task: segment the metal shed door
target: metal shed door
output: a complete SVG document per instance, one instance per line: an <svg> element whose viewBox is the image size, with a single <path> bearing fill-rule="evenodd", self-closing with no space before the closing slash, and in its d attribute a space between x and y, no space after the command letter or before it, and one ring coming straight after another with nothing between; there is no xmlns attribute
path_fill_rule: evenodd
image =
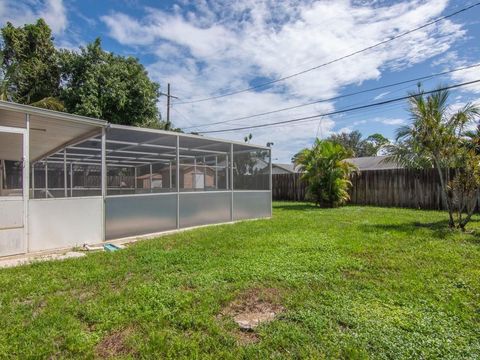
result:
<svg viewBox="0 0 480 360"><path fill-rule="evenodd" d="M25 236L26 208L28 197L28 178L29 170L24 167L28 165L28 157L23 156L26 153L25 140L26 129L4 127L0 126L0 236L0 256L14 255L26 252Z"/></svg>

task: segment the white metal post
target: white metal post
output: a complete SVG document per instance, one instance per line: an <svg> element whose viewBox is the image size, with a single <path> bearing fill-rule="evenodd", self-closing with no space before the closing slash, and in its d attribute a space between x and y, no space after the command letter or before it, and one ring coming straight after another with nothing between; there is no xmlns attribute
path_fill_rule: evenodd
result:
<svg viewBox="0 0 480 360"><path fill-rule="evenodd" d="M45 172L45 198L48 198L48 162L49 161L45 160L44 168Z"/></svg>
<svg viewBox="0 0 480 360"><path fill-rule="evenodd" d="M73 197L73 164L71 161L70 166L70 197Z"/></svg>
<svg viewBox="0 0 480 360"><path fill-rule="evenodd" d="M169 161L169 188L171 189L173 188L172 183L172 163L173 162Z"/></svg>
<svg viewBox="0 0 480 360"><path fill-rule="evenodd" d="M29 252L30 248L29 235L29 228L28 224L29 214L30 185L30 159L29 148L30 118L29 114L25 114L25 126L26 130L23 136L23 188L24 210L24 248L25 252Z"/></svg>
<svg viewBox="0 0 480 360"><path fill-rule="evenodd" d="M195 156L194 161L193 184L193 190L196 190L197 188L196 184L197 168L197 161Z"/></svg>
<svg viewBox="0 0 480 360"><path fill-rule="evenodd" d="M4 166L4 160L0 160L0 195L1 195L3 188L3 178L5 164Z"/></svg>
<svg viewBox="0 0 480 360"><path fill-rule="evenodd" d="M272 170L272 151L270 148L269 155L269 181L270 199L270 218L272 215L272 209L273 191Z"/></svg>
<svg viewBox="0 0 480 360"><path fill-rule="evenodd" d="M35 198L35 164L32 164L31 168L32 172L32 198Z"/></svg>
<svg viewBox="0 0 480 360"><path fill-rule="evenodd" d="M106 152L106 130L103 126L101 137L101 181L102 209L103 218L102 225L102 233L103 241L105 241L106 234L105 217L105 198L107 194L107 175Z"/></svg>
<svg viewBox="0 0 480 360"><path fill-rule="evenodd" d="M149 166L150 176L149 175L150 181L150 192L152 192L153 184L153 178L152 169L152 165L150 162Z"/></svg>
<svg viewBox="0 0 480 360"><path fill-rule="evenodd" d="M205 190L206 186L206 178L207 170L206 159L204 155L203 158L203 166L202 164L203 169L202 173L203 181L203 190Z"/></svg>
<svg viewBox="0 0 480 360"><path fill-rule="evenodd" d="M231 220L232 222L234 219L234 175L233 169L234 165L233 156L233 143L231 143L230 146L230 172L231 192L231 206L230 210Z"/></svg>
<svg viewBox="0 0 480 360"><path fill-rule="evenodd" d="M67 175L67 163L66 158L67 160L67 153L65 148L64 151L64 197L66 197L68 196L68 192Z"/></svg>
<svg viewBox="0 0 480 360"><path fill-rule="evenodd" d="M176 212L176 224L178 230L180 227L180 156L179 152L180 144L180 139L178 135L177 134L176 149L176 184L177 196L176 203L177 201Z"/></svg>
<svg viewBox="0 0 480 360"><path fill-rule="evenodd" d="M215 154L215 189L218 189L218 158Z"/></svg>
<svg viewBox="0 0 480 360"><path fill-rule="evenodd" d="M102 127L101 144L101 187L102 185L101 194L104 199L105 198L107 191L107 175L106 154L106 129Z"/></svg>
<svg viewBox="0 0 480 360"><path fill-rule="evenodd" d="M137 168L135 165L134 170L134 189L137 189Z"/></svg>
<svg viewBox="0 0 480 360"><path fill-rule="evenodd" d="M230 179L229 172L230 172L229 167L229 155L225 155L225 173L226 181L225 190L229 190L230 188L229 177Z"/></svg>

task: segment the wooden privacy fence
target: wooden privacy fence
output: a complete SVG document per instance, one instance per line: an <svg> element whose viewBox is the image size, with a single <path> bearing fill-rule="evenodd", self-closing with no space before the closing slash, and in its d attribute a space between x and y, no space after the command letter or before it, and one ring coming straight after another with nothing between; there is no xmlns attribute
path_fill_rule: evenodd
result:
<svg viewBox="0 0 480 360"><path fill-rule="evenodd" d="M399 207L423 209L435 209L440 210L445 208L443 192L441 188L437 170L435 169L414 170L410 169L390 169L388 170L363 171L360 173L354 173L351 178L352 183L352 187L350 191L351 203L359 205L369 205L393 207Z"/></svg>
<svg viewBox="0 0 480 360"><path fill-rule="evenodd" d="M426 209L435 209L440 210L445 209L443 193L441 189L437 171L433 169L418 170L404 169L391 169L387 170L370 170L352 174L352 187L350 191L351 204ZM273 200L292 201L300 201L305 200L305 194L306 184L300 180L300 174L273 174Z"/></svg>
<svg viewBox="0 0 480 360"><path fill-rule="evenodd" d="M272 196L273 200L284 201L301 201L305 200L306 185L300 178L302 174L294 173L290 174L272 174Z"/></svg>

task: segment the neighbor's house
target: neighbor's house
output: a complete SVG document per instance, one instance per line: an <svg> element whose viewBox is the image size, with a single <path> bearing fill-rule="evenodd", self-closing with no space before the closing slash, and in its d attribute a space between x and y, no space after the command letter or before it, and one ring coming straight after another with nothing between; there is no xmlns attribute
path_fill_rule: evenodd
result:
<svg viewBox="0 0 480 360"><path fill-rule="evenodd" d="M272 174L291 174L300 172L298 168L299 167L292 164L272 163Z"/></svg>
<svg viewBox="0 0 480 360"><path fill-rule="evenodd" d="M369 157L348 158L344 160L353 164L357 167L358 171L378 170L382 170L397 169L404 167L394 162L386 161L387 156L373 156Z"/></svg>

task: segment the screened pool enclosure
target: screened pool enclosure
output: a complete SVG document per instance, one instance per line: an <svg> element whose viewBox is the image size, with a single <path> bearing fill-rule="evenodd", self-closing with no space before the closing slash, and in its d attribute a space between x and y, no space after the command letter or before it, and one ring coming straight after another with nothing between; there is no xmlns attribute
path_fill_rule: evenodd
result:
<svg viewBox="0 0 480 360"><path fill-rule="evenodd" d="M131 237L196 226L271 216L271 154L269 148L187 134L110 124L104 121L0 101L0 256L4 256L99 243L110 240Z"/></svg>

